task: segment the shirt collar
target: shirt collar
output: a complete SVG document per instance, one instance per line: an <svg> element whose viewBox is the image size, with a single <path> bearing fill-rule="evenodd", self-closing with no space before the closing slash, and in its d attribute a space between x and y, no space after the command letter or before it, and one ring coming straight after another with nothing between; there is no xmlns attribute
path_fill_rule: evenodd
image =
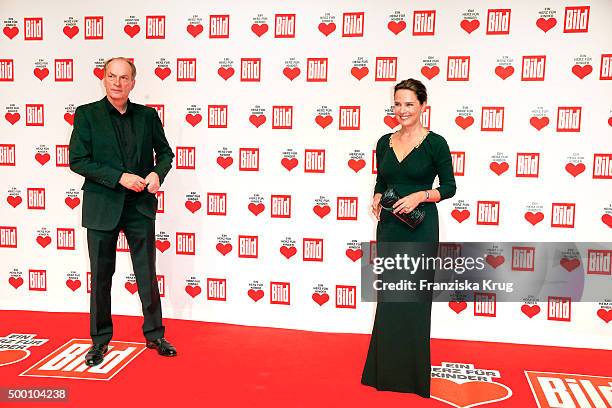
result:
<svg viewBox="0 0 612 408"><path fill-rule="evenodd" d="M121 116L129 114L131 114L132 110L132 104L130 100L128 98L127 103L126 111L123 115L112 105L107 97L105 97L104 100L109 113L114 114Z"/></svg>

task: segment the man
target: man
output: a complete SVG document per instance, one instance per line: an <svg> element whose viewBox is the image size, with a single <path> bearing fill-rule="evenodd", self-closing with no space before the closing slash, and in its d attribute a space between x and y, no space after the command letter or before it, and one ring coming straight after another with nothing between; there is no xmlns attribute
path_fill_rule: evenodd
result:
<svg viewBox="0 0 612 408"><path fill-rule="evenodd" d="M90 330L93 346L85 357L86 365L95 366L102 362L113 334L111 311L111 293L112 277L115 271L116 247L119 231L124 231L129 247L144 317L143 330L147 347L156 349L161 356L176 356L176 350L164 337L159 290L156 278L155 255L155 219L157 204L156 193L171 167L174 155L165 137L161 121L154 109L130 102L128 97L135 84L136 69L132 62L125 58L112 58L105 63L103 84L107 95L99 101L80 106L75 111L74 125L69 147L69 158L71 170L85 177L83 199L82 225L87 228L87 238L91 269Z"/></svg>

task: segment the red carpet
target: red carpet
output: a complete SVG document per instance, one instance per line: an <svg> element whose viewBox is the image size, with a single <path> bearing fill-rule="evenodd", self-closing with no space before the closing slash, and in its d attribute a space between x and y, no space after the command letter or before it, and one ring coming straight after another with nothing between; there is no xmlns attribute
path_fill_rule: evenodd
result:
<svg viewBox="0 0 612 408"><path fill-rule="evenodd" d="M0 387L67 387L69 394L68 401L60 403L34 402L8 404L0 400L0 406L123 407L202 406L297 407L468 407L472 406L509 407L537 407L525 371L530 371L605 376L612 376L610 351L433 339L432 344L432 366L440 366L444 362L472 364L481 378L463 384L440 378L432 380L432 393L448 402L423 398L410 394L380 392L359 383L369 339L368 335L315 333L290 330L259 328L166 319L167 337L178 349L179 357L163 358L151 350L128 352L125 344L116 344L116 350L125 350L126 359L115 368L113 377L108 381L24 376L20 375L73 339L88 339L88 314L0 311L0 345L11 341L5 338L10 334L32 334L37 339L49 339L43 345L29 347L30 356L14 363L7 363L26 354L20 351L0 351ZM115 340L133 343L144 343L140 333L141 318L115 316ZM48 371L63 376L109 376L79 370L76 360L59 371ZM499 378L483 379L492 371L499 372ZM595 404L597 398L588 393L585 401ZM64 360L55 359L56 366L61 368ZM603 378L596 387L612 380ZM43 369L30 373L47 375ZM574 391L574 402L582 398Z"/></svg>

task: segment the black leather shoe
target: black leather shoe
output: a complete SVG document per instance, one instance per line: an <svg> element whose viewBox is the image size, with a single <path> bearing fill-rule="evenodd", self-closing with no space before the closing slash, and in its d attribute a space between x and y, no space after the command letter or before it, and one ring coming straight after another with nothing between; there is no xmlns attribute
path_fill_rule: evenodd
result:
<svg viewBox="0 0 612 408"><path fill-rule="evenodd" d="M92 348L88 352L85 357L86 365L90 366L94 366L98 365L103 362L104 356L108 350L108 343L103 344L93 344Z"/></svg>
<svg viewBox="0 0 612 408"><path fill-rule="evenodd" d="M175 347L164 338L160 338L153 340L147 340L146 347L152 349L156 349L160 355L168 357L172 357L177 355L177 351L176 351Z"/></svg>

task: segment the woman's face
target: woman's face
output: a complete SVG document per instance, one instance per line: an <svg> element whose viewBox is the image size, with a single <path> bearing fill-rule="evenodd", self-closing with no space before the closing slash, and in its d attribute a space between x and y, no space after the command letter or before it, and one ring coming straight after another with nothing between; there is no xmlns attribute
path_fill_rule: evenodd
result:
<svg viewBox="0 0 612 408"><path fill-rule="evenodd" d="M396 91L394 97L394 113L400 125L404 127L411 127L419 123L420 123L421 112L425 109L426 103L425 101L422 105L418 100L416 94L412 90L402 89Z"/></svg>

